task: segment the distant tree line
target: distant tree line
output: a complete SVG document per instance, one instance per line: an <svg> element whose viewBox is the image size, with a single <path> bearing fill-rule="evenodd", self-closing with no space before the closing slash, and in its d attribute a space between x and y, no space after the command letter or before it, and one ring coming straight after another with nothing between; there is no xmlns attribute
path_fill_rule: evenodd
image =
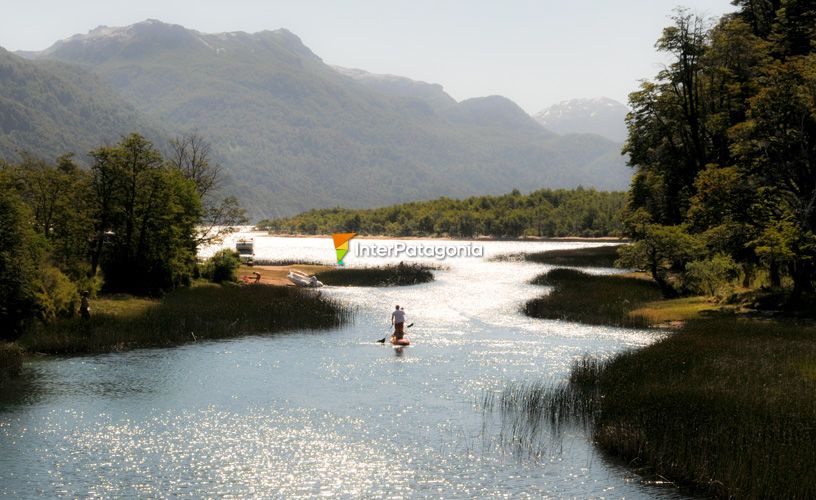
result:
<svg viewBox="0 0 816 500"><path fill-rule="evenodd" d="M591 237L620 235L622 231L620 216L625 205L625 194L620 192L600 192L593 189L579 189L539 190L525 195L516 190L508 194L497 196L478 196L460 200L445 198L422 202L414 202L373 209L359 209L337 208L311 210L290 218L261 221L258 226L274 233L297 234L325 234L337 232L354 232L369 235L406 236L446 236L468 238L483 236L516 238L525 236L548 237L577 236Z"/></svg>
<svg viewBox="0 0 816 500"><path fill-rule="evenodd" d="M763 284L780 291L793 304L813 294L816 277L816 38L816 3L802 0L734 0L739 10L712 23L679 9L655 46L671 56L673 62L629 96L632 111L628 117L628 140L624 149L636 171L629 193L625 222L626 233L637 241L624 252L622 263L647 269L668 295L694 288L712 288L712 282L741 280L744 286Z"/></svg>
<svg viewBox="0 0 816 500"><path fill-rule="evenodd" d="M44 321L75 314L81 292L107 291L154 295L188 284L197 272L197 245L218 237L232 225L246 220L234 199L218 200L211 195L218 178L218 166L211 163L205 144L195 133L172 140L173 155L166 159L146 138L132 133L113 146L104 146L90 152L91 169L82 169L69 153L52 162L24 154L19 164L0 163L0 338L12 338L21 332L27 321L38 319Z"/></svg>

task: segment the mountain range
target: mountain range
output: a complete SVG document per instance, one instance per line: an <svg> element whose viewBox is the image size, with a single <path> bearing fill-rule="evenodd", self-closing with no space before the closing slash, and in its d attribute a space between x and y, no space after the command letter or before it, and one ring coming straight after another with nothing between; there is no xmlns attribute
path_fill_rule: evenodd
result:
<svg viewBox="0 0 816 500"><path fill-rule="evenodd" d="M606 97L589 99L574 99L561 102L544 109L533 116L545 128L560 134L579 133L594 133L617 142L622 142L626 139L627 131L625 124L625 118L629 110L624 104Z"/></svg>
<svg viewBox="0 0 816 500"><path fill-rule="evenodd" d="M103 27L58 42L44 51L16 54L0 51L0 155L10 159L21 149L49 157L71 150L79 154L132 130L142 131L164 148L166 138L196 129L210 143L227 176L226 193L238 195L252 218L287 216L309 208L339 206L366 207L445 196L455 197L521 190L583 186L604 189L626 189L630 174L620 154L620 143L594 134L557 134L539 123L510 100L498 95L456 102L440 85L327 65L292 33L284 29L248 34L243 32L207 34L150 19L127 27Z"/></svg>

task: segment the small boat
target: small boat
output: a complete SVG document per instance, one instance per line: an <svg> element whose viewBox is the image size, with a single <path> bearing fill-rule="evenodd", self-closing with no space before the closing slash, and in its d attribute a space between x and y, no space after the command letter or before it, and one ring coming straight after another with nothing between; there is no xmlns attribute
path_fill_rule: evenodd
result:
<svg viewBox="0 0 816 500"><path fill-rule="evenodd" d="M312 288L322 287L323 283L318 280L315 276L310 276L304 273L296 271L289 271L287 277L290 281L296 285L301 287Z"/></svg>

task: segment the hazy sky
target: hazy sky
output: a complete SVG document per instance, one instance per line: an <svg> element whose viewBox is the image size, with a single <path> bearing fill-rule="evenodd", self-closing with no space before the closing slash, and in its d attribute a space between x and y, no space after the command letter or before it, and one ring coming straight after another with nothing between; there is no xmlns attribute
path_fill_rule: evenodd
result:
<svg viewBox="0 0 816 500"><path fill-rule="evenodd" d="M729 0L471 0L240 0L226 1L204 0L2 0L0 23L0 46L10 50L39 50L75 33L84 33L99 25L120 26L153 18L205 32L241 31L252 32L283 27L300 36L304 43L329 64L360 68L377 73L389 73L441 84L457 100L494 94L506 95L532 114L555 102L570 98L606 96L625 102L627 94L636 88L638 79L654 76L662 59L652 46L678 3L707 16L717 16L733 10Z"/></svg>

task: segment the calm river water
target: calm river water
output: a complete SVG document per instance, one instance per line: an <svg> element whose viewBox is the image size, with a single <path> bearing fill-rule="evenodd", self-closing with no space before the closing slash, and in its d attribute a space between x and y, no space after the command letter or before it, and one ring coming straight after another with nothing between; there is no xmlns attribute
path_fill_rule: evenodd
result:
<svg viewBox="0 0 816 500"><path fill-rule="evenodd" d="M329 495L348 497L469 497L492 496L535 497L674 497L674 490L647 485L625 469L602 458L579 430L533 444L525 451L507 445L501 415L481 408L485 394L500 391L511 382L564 379L573 360L587 353L604 355L654 342L656 333L531 319L519 313L520 304L544 290L525 282L548 266L468 257L445 260L433 283L401 288L323 288L323 292L357 307L353 323L337 330L256 336L163 349L142 349L124 353L31 361L25 365L26 394L5 394L0 407L0 495L17 498L37 496L206 496L291 497ZM335 253L330 239L262 237L256 233L256 256L271 259L294 258L332 262ZM386 335L390 311L398 303L406 308L413 345L401 351L374 342ZM581 246L585 243L519 242L485 242L485 255ZM390 259L362 259L352 254L345 259L349 266L384 263ZM447 241L411 241L407 244L446 245Z"/></svg>

